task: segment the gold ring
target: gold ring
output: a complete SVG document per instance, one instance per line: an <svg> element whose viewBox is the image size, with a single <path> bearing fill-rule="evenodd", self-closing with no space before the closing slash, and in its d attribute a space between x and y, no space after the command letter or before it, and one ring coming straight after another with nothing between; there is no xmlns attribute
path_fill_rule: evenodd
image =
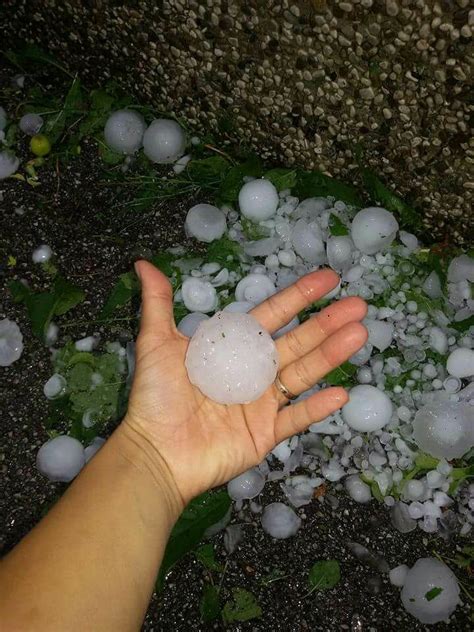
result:
<svg viewBox="0 0 474 632"><path fill-rule="evenodd" d="M280 377L280 373L277 373L277 375L274 383L276 387L284 397L291 401L297 399L298 396L293 394L282 382Z"/></svg>

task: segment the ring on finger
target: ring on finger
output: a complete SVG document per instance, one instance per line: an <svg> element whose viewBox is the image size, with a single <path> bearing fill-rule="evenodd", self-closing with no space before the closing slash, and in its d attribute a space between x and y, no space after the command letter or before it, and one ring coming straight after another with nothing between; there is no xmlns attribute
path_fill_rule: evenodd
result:
<svg viewBox="0 0 474 632"><path fill-rule="evenodd" d="M275 379L274 383L279 392L287 399L290 401L293 400L297 399L298 396L292 393L282 382L280 377L280 373L278 373Z"/></svg>

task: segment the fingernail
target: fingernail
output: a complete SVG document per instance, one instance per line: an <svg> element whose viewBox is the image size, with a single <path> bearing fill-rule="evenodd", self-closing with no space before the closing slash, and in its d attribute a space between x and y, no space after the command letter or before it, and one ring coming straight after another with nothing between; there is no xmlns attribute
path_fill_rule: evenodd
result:
<svg viewBox="0 0 474 632"><path fill-rule="evenodd" d="M141 278L139 266L139 261L136 261L134 264L134 269L136 274L139 279L140 281L141 279Z"/></svg>

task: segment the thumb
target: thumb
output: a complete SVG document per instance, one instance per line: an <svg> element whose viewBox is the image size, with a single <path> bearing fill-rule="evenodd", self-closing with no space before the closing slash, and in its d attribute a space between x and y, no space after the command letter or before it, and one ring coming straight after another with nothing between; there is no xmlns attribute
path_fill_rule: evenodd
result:
<svg viewBox="0 0 474 632"><path fill-rule="evenodd" d="M140 260L135 263L135 271L141 282L142 288L142 311L141 318L140 333L145 334L151 334L165 337L173 333L175 329L173 311L173 294L171 286L166 276L152 264L144 260Z"/></svg>

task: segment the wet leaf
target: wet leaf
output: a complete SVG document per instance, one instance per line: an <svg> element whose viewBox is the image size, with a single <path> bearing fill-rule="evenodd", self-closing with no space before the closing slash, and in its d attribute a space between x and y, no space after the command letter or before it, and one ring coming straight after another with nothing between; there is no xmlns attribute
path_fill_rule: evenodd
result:
<svg viewBox="0 0 474 632"><path fill-rule="evenodd" d="M223 571L223 565L218 562L215 558L215 553L213 545L209 543L210 544L205 544L198 548L195 552L196 557L201 564L207 569L219 572Z"/></svg>
<svg viewBox="0 0 474 632"><path fill-rule="evenodd" d="M353 385L354 381L354 377L357 371L357 367L354 365L346 361L338 367L329 373L325 376L324 381L328 384L334 386L349 386Z"/></svg>
<svg viewBox="0 0 474 632"><path fill-rule="evenodd" d="M239 192L244 183L242 179L246 176L258 177L262 175L263 169L261 161L255 156L251 156L244 162L238 165L231 167L227 172L220 187L218 195L219 199L225 202L232 203L237 201Z"/></svg>
<svg viewBox="0 0 474 632"><path fill-rule="evenodd" d="M356 188L351 185L343 183L320 172L309 172L299 171L297 181L293 193L301 199L318 196L326 197L331 196L350 205L362 207L362 201Z"/></svg>
<svg viewBox="0 0 474 632"><path fill-rule="evenodd" d="M454 329L461 333L468 331L471 327L474 327L474 316L471 316L463 320L455 322L453 321L450 322L449 326Z"/></svg>
<svg viewBox="0 0 474 632"><path fill-rule="evenodd" d="M246 621L262 616L262 611L254 595L250 592L241 588L234 588L232 591L233 600L226 602L222 611L222 617L225 623L230 623L236 621Z"/></svg>
<svg viewBox="0 0 474 632"><path fill-rule="evenodd" d="M329 229L332 236L344 236L349 234L349 230L339 217L331 213L329 221Z"/></svg>
<svg viewBox="0 0 474 632"><path fill-rule="evenodd" d="M443 592L443 588L439 587L433 587L432 589L427 592L426 591L425 597L427 601L431 601L437 597Z"/></svg>
<svg viewBox="0 0 474 632"><path fill-rule="evenodd" d="M116 309L125 305L135 296L139 294L140 286L137 278L134 272L128 272L121 275L120 276L118 281L112 290L105 304L100 313L99 318L102 319L106 319L110 318Z"/></svg>
<svg viewBox="0 0 474 632"><path fill-rule="evenodd" d="M315 563L309 573L308 580L312 590L324 590L332 588L340 582L340 566L338 560L323 560Z"/></svg>
<svg viewBox="0 0 474 632"><path fill-rule="evenodd" d="M297 179L297 173L296 169L275 168L269 171L264 174L264 178L272 182L278 191L286 190L291 189L295 186Z"/></svg>
<svg viewBox="0 0 474 632"><path fill-rule="evenodd" d="M199 607L202 620L205 622L209 622L218 618L220 613L219 598L219 591L217 587L211 584L204 585Z"/></svg>

